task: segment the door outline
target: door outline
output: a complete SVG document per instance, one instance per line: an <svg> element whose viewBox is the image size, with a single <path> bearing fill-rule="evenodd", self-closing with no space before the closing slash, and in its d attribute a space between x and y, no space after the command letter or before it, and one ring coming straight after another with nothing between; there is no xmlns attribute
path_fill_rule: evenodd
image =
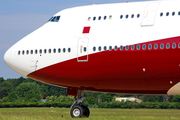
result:
<svg viewBox="0 0 180 120"><path fill-rule="evenodd" d="M141 24L142 27L151 26L153 26L155 22L156 15L160 2L154 2L152 3L148 3L144 12L143 18Z"/></svg>
<svg viewBox="0 0 180 120"><path fill-rule="evenodd" d="M79 38L77 44L77 62L88 62L88 45L89 39L87 38Z"/></svg>

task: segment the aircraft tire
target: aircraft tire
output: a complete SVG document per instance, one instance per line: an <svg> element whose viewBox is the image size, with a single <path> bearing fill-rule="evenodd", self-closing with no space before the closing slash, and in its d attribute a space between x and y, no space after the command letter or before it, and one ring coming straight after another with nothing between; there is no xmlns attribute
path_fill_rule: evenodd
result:
<svg viewBox="0 0 180 120"><path fill-rule="evenodd" d="M85 110L84 115L85 117L89 117L90 113L89 108L87 106L83 106L82 104L83 109Z"/></svg>
<svg viewBox="0 0 180 120"><path fill-rule="evenodd" d="M74 106L71 110L71 117L74 118L79 118L84 117L85 111L83 107L79 105Z"/></svg>

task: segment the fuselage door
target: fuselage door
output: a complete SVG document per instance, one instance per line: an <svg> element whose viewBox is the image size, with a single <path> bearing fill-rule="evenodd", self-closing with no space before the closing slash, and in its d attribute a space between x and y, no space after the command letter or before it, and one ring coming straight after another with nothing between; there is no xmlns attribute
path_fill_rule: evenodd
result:
<svg viewBox="0 0 180 120"><path fill-rule="evenodd" d="M77 59L78 62L87 62L88 60L88 40L89 42L88 38L79 38L78 41L78 45L77 50L78 54Z"/></svg>
<svg viewBox="0 0 180 120"><path fill-rule="evenodd" d="M153 3L149 3L146 8L144 14L141 25L142 27L149 26L153 26L155 21L156 14L158 7L160 3L161 2L155 2Z"/></svg>

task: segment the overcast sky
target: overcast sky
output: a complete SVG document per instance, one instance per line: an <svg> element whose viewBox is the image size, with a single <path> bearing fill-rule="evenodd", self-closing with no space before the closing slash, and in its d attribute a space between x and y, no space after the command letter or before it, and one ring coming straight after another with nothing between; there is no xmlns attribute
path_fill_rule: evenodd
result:
<svg viewBox="0 0 180 120"><path fill-rule="evenodd" d="M0 77L4 77L5 79L10 78L18 78L22 76L14 71L6 65L3 58L6 51L9 48L18 41L27 35L41 26L52 16L56 13L66 8L68 8L78 6L95 4L114 3L126 2L126 1L130 2L143 1L148 1L146 0L1 0L0 3Z"/></svg>

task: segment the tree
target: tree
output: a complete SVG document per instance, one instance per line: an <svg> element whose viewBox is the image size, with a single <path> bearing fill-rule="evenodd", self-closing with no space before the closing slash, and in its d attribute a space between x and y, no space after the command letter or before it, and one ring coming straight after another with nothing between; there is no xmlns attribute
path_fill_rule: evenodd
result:
<svg viewBox="0 0 180 120"><path fill-rule="evenodd" d="M37 102L39 101L35 98L31 98L31 99L27 101L31 102Z"/></svg>
<svg viewBox="0 0 180 120"><path fill-rule="evenodd" d="M161 95L144 95L142 100L144 101L142 102L164 102L165 101L165 97L167 96Z"/></svg>
<svg viewBox="0 0 180 120"><path fill-rule="evenodd" d="M7 96L9 102L14 102L17 98L17 96L15 92L12 92L8 94L8 98Z"/></svg>
<svg viewBox="0 0 180 120"><path fill-rule="evenodd" d="M5 88L1 88L0 91L0 99L2 99L2 98L7 96L8 94L7 90Z"/></svg>
<svg viewBox="0 0 180 120"><path fill-rule="evenodd" d="M30 99L34 98L38 100L42 99L41 98L40 94L39 94L33 93L35 94L27 94L24 99L25 101L29 101Z"/></svg>
<svg viewBox="0 0 180 120"><path fill-rule="evenodd" d="M13 91L13 87L11 83L8 81L2 81L4 82L0 83L0 89L4 88L5 89L6 89L8 93L12 92Z"/></svg>
<svg viewBox="0 0 180 120"><path fill-rule="evenodd" d="M46 99L47 95L46 92L45 92L42 97L44 98L42 99Z"/></svg>
<svg viewBox="0 0 180 120"><path fill-rule="evenodd" d="M0 83L4 82L5 81L3 77L0 77Z"/></svg>
<svg viewBox="0 0 180 120"><path fill-rule="evenodd" d="M12 84L14 90L19 84L20 84L24 81L25 81L26 78L21 77L17 79L9 79L5 80Z"/></svg>
<svg viewBox="0 0 180 120"><path fill-rule="evenodd" d="M111 94L106 94L102 93L99 97L98 99L100 99L100 102L111 102L113 97L112 98Z"/></svg>
<svg viewBox="0 0 180 120"><path fill-rule="evenodd" d="M174 95L173 100L172 98L172 102L180 102L180 95Z"/></svg>
<svg viewBox="0 0 180 120"><path fill-rule="evenodd" d="M1 77L1 81L4 81L0 83L0 99L4 98L2 97L7 97L8 93L9 93L13 91L13 87L11 83L7 81L2 80L2 79Z"/></svg>
<svg viewBox="0 0 180 120"><path fill-rule="evenodd" d="M55 101L57 98L57 96L47 96L46 100L49 101Z"/></svg>
<svg viewBox="0 0 180 120"><path fill-rule="evenodd" d="M86 97L87 102L91 105L93 105L97 103L97 99L93 97Z"/></svg>
<svg viewBox="0 0 180 120"><path fill-rule="evenodd" d="M25 97L26 101L32 98L40 99L40 89L38 84L34 82L33 83L27 82L26 83L22 83L18 86L16 88L16 94L20 97Z"/></svg>

